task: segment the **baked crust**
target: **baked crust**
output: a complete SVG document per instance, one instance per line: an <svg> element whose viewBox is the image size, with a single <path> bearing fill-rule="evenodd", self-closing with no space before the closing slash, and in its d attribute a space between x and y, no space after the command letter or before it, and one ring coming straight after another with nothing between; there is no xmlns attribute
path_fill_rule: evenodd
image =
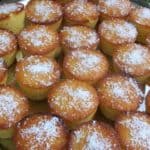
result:
<svg viewBox="0 0 150 150"><path fill-rule="evenodd" d="M26 97L19 91L13 87L7 86L0 86L0 128L2 129L6 129L12 127L19 121L28 114L29 108L28 102Z"/></svg>
<svg viewBox="0 0 150 150"><path fill-rule="evenodd" d="M54 83L58 81L60 77L60 70L59 66L53 58L48 58L43 56L39 56L35 55L36 56L30 56L23 59L18 62L16 68L16 79L19 84L24 85L28 87L32 87L36 89L45 88L45 87L49 87Z"/></svg>
<svg viewBox="0 0 150 150"><path fill-rule="evenodd" d="M3 58L0 58L0 82L3 81L4 78L6 77L8 69L7 68Z"/></svg>
<svg viewBox="0 0 150 150"><path fill-rule="evenodd" d="M26 18L33 23L38 24L49 24L54 23L61 19L63 15L62 8L60 4L55 1L44 0L40 1L42 0L31 0L26 7Z"/></svg>
<svg viewBox="0 0 150 150"><path fill-rule="evenodd" d="M146 43L150 50L150 34L149 34L146 39Z"/></svg>
<svg viewBox="0 0 150 150"><path fill-rule="evenodd" d="M105 123L96 121L95 120L84 124L80 126L76 129L71 132L70 140L69 145L69 150L90 149L98 149L113 150L121 150L121 149L118 138L117 134L113 128L109 125Z"/></svg>
<svg viewBox="0 0 150 150"><path fill-rule="evenodd" d="M94 88L88 84L87 83L76 80L72 80L66 79L68 80L61 81L55 84L54 85L50 90L50 92L48 96L48 102L52 113L57 115L61 117L67 122L79 121L82 120L90 115L97 110L98 103L98 97L96 92Z"/></svg>
<svg viewBox="0 0 150 150"><path fill-rule="evenodd" d="M99 36L103 38L107 41L114 44L121 44L134 43L136 39L138 33L135 26L132 24L126 21L119 19L111 19L109 20L104 20L99 26Z"/></svg>
<svg viewBox="0 0 150 150"><path fill-rule="evenodd" d="M61 119L55 116L51 116L50 114L36 114L29 116L24 119L20 122L18 124L16 128L16 132L14 136L14 142L15 140L17 150L29 150L33 149L40 150L44 148L45 149L50 149L61 150L66 148L66 146L68 139L68 132L66 129L66 127Z"/></svg>
<svg viewBox="0 0 150 150"><path fill-rule="evenodd" d="M32 55L42 55L50 53L58 47L60 46L58 33L56 31L52 31L49 27L42 25L37 25L35 26L30 26L21 31L19 35L18 36L18 40L20 49Z"/></svg>
<svg viewBox="0 0 150 150"><path fill-rule="evenodd" d="M102 107L104 106L112 109L117 110L122 112L135 111L143 100L144 95L137 83L134 79L126 76L124 76L117 74L111 74L113 75L109 75L99 82L98 87L98 91L100 103L101 108Z"/></svg>

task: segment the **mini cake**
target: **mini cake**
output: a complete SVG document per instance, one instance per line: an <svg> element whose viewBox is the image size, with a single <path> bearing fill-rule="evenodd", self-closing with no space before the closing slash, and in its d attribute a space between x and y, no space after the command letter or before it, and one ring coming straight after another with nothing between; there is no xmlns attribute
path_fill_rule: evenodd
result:
<svg viewBox="0 0 150 150"><path fill-rule="evenodd" d="M113 55L113 59L114 67L117 72L121 72L120 71L128 74L134 77L139 81L143 83L147 81L150 76L150 51L147 47L137 44L128 44L123 46L122 46L117 49L116 50Z"/></svg>
<svg viewBox="0 0 150 150"><path fill-rule="evenodd" d="M149 114L150 112L150 91L149 91L146 97L146 110Z"/></svg>
<svg viewBox="0 0 150 150"><path fill-rule="evenodd" d="M99 104L98 99L97 93L95 89L93 87L86 83L81 81L75 80L68 80L70 79L62 81L61 81L54 85L51 89L48 96L48 100L51 112L63 118L64 122L65 121L69 128L74 128L80 124L88 121L92 119L94 115L97 110L98 104Z"/></svg>
<svg viewBox="0 0 150 150"><path fill-rule="evenodd" d="M93 50L97 48L99 41L98 35L95 30L89 28L84 26L75 26L69 27L65 26L61 31L60 34L60 38L63 50L65 53L71 50L76 49L93 49Z"/></svg>
<svg viewBox="0 0 150 150"><path fill-rule="evenodd" d="M131 10L131 4L129 0L99 0L98 5L99 5L99 9L101 16L100 14L100 19L101 21L106 19L115 18L120 18L125 19L128 15Z"/></svg>
<svg viewBox="0 0 150 150"><path fill-rule="evenodd" d="M138 34L137 41L144 44L146 43L145 41L148 34L150 34L150 9L148 8L139 8L137 9L133 9L135 10L131 11L129 18L129 19L136 27L138 31Z"/></svg>
<svg viewBox="0 0 150 150"><path fill-rule="evenodd" d="M60 76L60 69L58 65L54 59L53 58L49 58L42 56L30 56L28 57L23 59L17 63L16 70L16 79L19 86L26 96L32 100L42 100L46 98L49 91L51 85L59 80Z"/></svg>
<svg viewBox="0 0 150 150"><path fill-rule="evenodd" d="M24 25L25 13L24 9L24 5L20 3L8 3L10 4L6 4L0 5L0 28L6 29L11 31L15 33L16 34L18 33L23 29Z"/></svg>
<svg viewBox="0 0 150 150"><path fill-rule="evenodd" d="M146 39L146 44L149 48L150 50L150 34L149 34Z"/></svg>
<svg viewBox="0 0 150 150"><path fill-rule="evenodd" d="M96 5L91 2L90 2L86 0L74 0L70 2L65 5L64 10L64 16L65 24L68 25L82 25L87 26L93 28L95 27L98 21L99 17L99 13L97 8Z"/></svg>
<svg viewBox="0 0 150 150"><path fill-rule="evenodd" d="M0 138L8 138L12 137L12 136L14 132L14 128L15 124L19 121L25 116L27 115L29 109L28 102L25 96L16 89L8 86L1 86L0 89Z"/></svg>
<svg viewBox="0 0 150 150"><path fill-rule="evenodd" d="M57 30L58 30L61 24L62 20L63 13L62 12L62 8L60 4L55 1L51 0L52 1L46 0L31 0L28 4L26 8L26 13L27 25L33 25L38 24L47 25L50 29Z"/></svg>
<svg viewBox="0 0 150 150"><path fill-rule="evenodd" d="M66 147L67 142L68 138L68 133L65 126L63 122L60 118L53 116L52 116L49 114L35 114L25 118L25 119L18 123L15 134L14 139L14 141L16 145L16 150L43 150L41 149L50 150L64 150Z"/></svg>
<svg viewBox="0 0 150 150"><path fill-rule="evenodd" d="M105 53L109 55L112 55L113 51L117 49L118 46L123 45L129 43L134 43L136 39L137 35L137 31L135 27L135 26L130 23L123 20L115 19L113 20L104 20L99 26L99 35L101 38L100 43L100 47L104 52Z"/></svg>
<svg viewBox="0 0 150 150"><path fill-rule="evenodd" d="M108 71L109 67L109 63L107 59L100 51L96 50L91 50L80 49L69 52L64 58L63 67L63 71L66 78L75 79L87 82L91 84L95 84L101 79L105 77Z"/></svg>
<svg viewBox="0 0 150 150"><path fill-rule="evenodd" d="M121 148L119 142L118 137L115 131L111 126L107 124L102 122L92 121L88 123L86 123L84 124L78 127L78 128L71 132L71 136L69 144L69 150L121 150Z"/></svg>
<svg viewBox="0 0 150 150"><path fill-rule="evenodd" d="M26 28L19 34L18 38L19 46L21 50L25 56L36 55L40 55L44 56L51 57L57 56L60 52L61 47L60 49L59 37L57 32L50 29L49 28L49 27L42 25L44 26L40 25L42 26L30 26Z"/></svg>
<svg viewBox="0 0 150 150"><path fill-rule="evenodd" d="M8 75L8 71L5 63L4 62L4 61L1 57L0 59L0 85L6 84L7 79Z"/></svg>
<svg viewBox="0 0 150 150"><path fill-rule="evenodd" d="M136 111L143 99L144 94L143 93L139 87L137 83L134 79L120 75L114 74L108 76L98 83L98 91L100 104L100 108L102 112L105 116L106 117L112 120L115 120L119 113L127 112Z"/></svg>
<svg viewBox="0 0 150 150"><path fill-rule="evenodd" d="M0 57L3 58L8 68L12 63L13 65L13 63L15 59L17 48L17 40L15 36L10 32L5 30L1 30L0 28Z"/></svg>
<svg viewBox="0 0 150 150"><path fill-rule="evenodd" d="M134 150L149 150L150 146L149 137L150 139L150 116L144 113L129 113L127 114L123 114L119 116L116 122L115 127L117 131L120 141L123 147L123 149Z"/></svg>

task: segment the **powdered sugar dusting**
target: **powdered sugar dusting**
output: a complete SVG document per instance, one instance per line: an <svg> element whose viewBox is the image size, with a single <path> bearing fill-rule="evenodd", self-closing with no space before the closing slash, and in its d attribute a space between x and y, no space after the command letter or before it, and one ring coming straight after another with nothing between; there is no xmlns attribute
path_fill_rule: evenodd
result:
<svg viewBox="0 0 150 150"><path fill-rule="evenodd" d="M37 122L39 123L34 124L30 127L22 129L21 130L20 132L22 137L27 139L31 137L31 139L32 140L28 141L28 145L25 145L29 147L31 148L29 149L33 149L33 150L38 148L38 145L45 145L44 149L49 150L47 149L51 149L51 144L49 143L51 143L59 137L60 131L58 125L59 121L57 117L53 117L49 120L47 119Z"/></svg>
<svg viewBox="0 0 150 150"><path fill-rule="evenodd" d="M66 32L66 34L63 40L63 44L67 44L66 43L70 45L70 47L75 48L86 47L90 47L95 44L97 44L99 40L96 32L92 30L85 27L64 27L62 31L60 32L63 34L65 34Z"/></svg>
<svg viewBox="0 0 150 150"><path fill-rule="evenodd" d="M146 122L147 118L143 116L143 117L132 116L132 118L121 121L119 123L124 126L127 127L130 133L131 138L130 139L131 145L136 146L140 145L140 147L144 148L142 149L146 149L149 150L150 148L150 141L149 143L150 135L150 123Z"/></svg>

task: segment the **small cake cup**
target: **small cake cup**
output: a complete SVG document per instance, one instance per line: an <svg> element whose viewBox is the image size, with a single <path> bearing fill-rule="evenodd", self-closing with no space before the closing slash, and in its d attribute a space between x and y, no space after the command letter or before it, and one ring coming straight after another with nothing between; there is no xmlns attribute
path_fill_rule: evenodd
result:
<svg viewBox="0 0 150 150"><path fill-rule="evenodd" d="M14 137L13 138L14 142L16 146L16 150L29 150L34 149L39 150L43 149L50 150L50 149L57 150L62 150L66 149L68 138L68 132L65 125L61 119L55 116L53 116L49 114L35 114L27 117L18 123L16 128Z"/></svg>
<svg viewBox="0 0 150 150"><path fill-rule="evenodd" d="M148 8L138 8L133 10L132 10L129 16L129 21L133 23L136 27L138 32L137 41L143 44L147 43L146 42L146 38L150 33L150 9Z"/></svg>
<svg viewBox="0 0 150 150"><path fill-rule="evenodd" d="M17 40L15 36L12 32L5 30L0 29L0 57L3 59L7 66L8 67L12 65L14 63L17 50Z"/></svg>
<svg viewBox="0 0 150 150"><path fill-rule="evenodd" d="M72 50L79 49L93 49L93 50L97 49L99 41L99 39L98 35L95 30L84 26L73 26L69 27L65 26L60 32L60 39L62 47L64 53L66 53Z"/></svg>
<svg viewBox="0 0 150 150"><path fill-rule="evenodd" d="M29 25L47 25L50 29L54 30L58 30L61 24L63 15L62 8L60 4L55 1L43 0L32 0L27 4L26 9L26 23L27 27Z"/></svg>
<svg viewBox="0 0 150 150"><path fill-rule="evenodd" d="M111 120L115 120L119 114L123 113L124 112L132 112L137 111L138 108L140 104L143 100L144 95L137 83L133 78L126 77L121 75L114 74L108 76L101 81L99 83L97 88L98 90L100 105L100 109L102 113L103 113L105 117Z"/></svg>
<svg viewBox="0 0 150 150"><path fill-rule="evenodd" d="M19 35L18 36L18 41L21 52L22 50L23 56L40 55L48 57L57 57L60 53L61 49L59 40L59 36L57 32L52 30L48 27L44 25L39 25L35 26L30 26L21 31Z"/></svg>
<svg viewBox="0 0 150 150"><path fill-rule="evenodd" d="M148 79L149 81L150 73L150 52L148 48L139 44L135 44L135 43L133 44L129 44L122 46L115 51L113 55L113 62L114 70L117 72L122 72L130 75L134 77L138 81L141 83L147 83Z"/></svg>
<svg viewBox="0 0 150 150"><path fill-rule="evenodd" d="M64 21L65 25L83 25L91 28L95 28L96 25L99 19L99 13L96 5L91 2L90 2L86 0L76 0L72 1L68 3L64 6Z"/></svg>
<svg viewBox="0 0 150 150"><path fill-rule="evenodd" d="M6 29L11 31L16 34L17 34L23 29L24 25L25 16L24 5L20 3L8 3L10 4L6 4L0 5L0 28Z"/></svg>
<svg viewBox="0 0 150 150"><path fill-rule="evenodd" d="M138 34L136 29L134 25L126 21L119 19L113 19L108 20L104 20L99 26L99 35L101 39L100 42L100 47L103 51L105 53L111 56L112 56L113 53L119 46L130 43L134 43L136 39L137 35Z"/></svg>
<svg viewBox="0 0 150 150"><path fill-rule="evenodd" d="M94 85L100 80L104 78L108 72L109 68L109 63L107 59L100 51L96 50L92 50L78 49L79 50L74 50L70 52L64 57L63 66L63 71L65 78L81 80L93 85Z"/></svg>
<svg viewBox="0 0 150 150"><path fill-rule="evenodd" d="M97 110L98 104L98 98L96 90L93 87L86 83L81 81L75 80L68 80L61 81L55 84L51 89L48 96L48 102L52 113L57 115L61 117L65 122L70 129L76 128L79 125L92 119L95 114Z"/></svg>
<svg viewBox="0 0 150 150"><path fill-rule="evenodd" d="M58 81L60 77L60 69L58 65L54 59L53 58L49 58L42 56L30 56L21 60L17 63L16 70L16 80L19 86L24 93L29 99L34 100L43 100L46 98L50 88L52 84Z"/></svg>
<svg viewBox="0 0 150 150"><path fill-rule="evenodd" d="M90 150L96 150L100 149L105 150L111 149L112 150L121 150L120 143L119 144L119 139L115 130L109 125L105 123L96 121L95 120L90 122L89 122L82 125L77 128L71 132L71 134L69 142L69 150L81 150L85 149Z"/></svg>
<svg viewBox="0 0 150 150"><path fill-rule="evenodd" d="M100 14L100 21L106 20L109 19L113 19L117 18L122 19L126 19L129 14L131 10L131 2L128 0L99 0L98 3Z"/></svg>
<svg viewBox="0 0 150 150"><path fill-rule="evenodd" d="M0 138L11 138L13 136L14 132L14 128L17 122L19 121L28 114L29 107L28 102L25 96L16 89L8 86L1 86L0 89Z"/></svg>

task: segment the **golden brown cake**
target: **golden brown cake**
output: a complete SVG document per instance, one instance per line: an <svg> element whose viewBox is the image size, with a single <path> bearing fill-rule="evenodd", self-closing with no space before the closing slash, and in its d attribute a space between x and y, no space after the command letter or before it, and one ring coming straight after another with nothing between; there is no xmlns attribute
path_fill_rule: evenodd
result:
<svg viewBox="0 0 150 150"><path fill-rule="evenodd" d="M137 41L144 44L146 43L146 38L150 33L150 9L148 8L136 8L138 9L133 9L135 10L131 11L129 18L129 22L130 20L136 27L138 31L138 34Z"/></svg>
<svg viewBox="0 0 150 150"><path fill-rule="evenodd" d="M18 33L23 29L24 25L25 13L24 9L24 5L20 3L8 3L10 4L6 4L0 5L0 28L6 29L11 31L15 33L16 34Z"/></svg>
<svg viewBox="0 0 150 150"><path fill-rule="evenodd" d="M59 80L60 76L60 69L57 63L53 58L49 58L42 56L30 56L28 57L27 57L18 62L16 68L16 79L18 84L21 89L26 95L28 97L33 100L42 100L46 98L49 91L51 85Z"/></svg>
<svg viewBox="0 0 150 150"><path fill-rule="evenodd" d="M106 19L115 18L120 18L125 19L128 15L131 10L131 2L128 0L99 0L98 3L100 14L100 19L101 21Z"/></svg>
<svg viewBox="0 0 150 150"><path fill-rule="evenodd" d="M149 34L146 39L146 44L149 48L150 50L150 34Z"/></svg>
<svg viewBox="0 0 150 150"><path fill-rule="evenodd" d="M18 36L18 40L20 49L23 53L25 56L36 55L40 55L49 57L53 57L57 56L60 52L61 48L60 49L59 37L57 32L52 30L48 27L44 25L39 25L35 26L30 26L21 31L19 35Z"/></svg>
<svg viewBox="0 0 150 150"><path fill-rule="evenodd" d="M150 113L150 91L149 91L146 97L146 109L147 113Z"/></svg>
<svg viewBox="0 0 150 150"><path fill-rule="evenodd" d="M128 74L136 78L139 82L144 83L147 81L150 76L150 50L146 47L139 44L135 44L129 44L122 46L117 49L116 50L113 55L113 59L114 67L117 72L123 72Z"/></svg>
<svg viewBox="0 0 150 150"><path fill-rule="evenodd" d="M96 121L93 121L86 123L80 126L76 129L71 132L71 136L69 144L69 150L121 150L121 148L119 142L118 137L114 129L109 125L105 123Z"/></svg>
<svg viewBox="0 0 150 150"><path fill-rule="evenodd" d="M68 25L82 25L87 26L93 28L95 27L98 21L99 17L99 12L96 5L91 2L90 2L86 0L74 0L70 2L65 5L64 10L64 16L65 24Z"/></svg>
<svg viewBox="0 0 150 150"><path fill-rule="evenodd" d="M55 114L63 118L69 128L74 128L80 124L88 121L92 119L97 109L99 102L98 103L98 98L96 90L93 87L86 83L81 81L75 80L68 80L70 79L62 81L61 81L57 83L53 86L49 92L48 98L48 102L50 107L50 111L54 114Z"/></svg>
<svg viewBox="0 0 150 150"><path fill-rule="evenodd" d="M35 114L30 116L29 116L22 120L22 121L18 123L14 137L14 141L16 145L16 150L51 150L65 150L66 148L68 137L68 132L62 120L59 118L55 116L51 116L50 114Z"/></svg>
<svg viewBox="0 0 150 150"><path fill-rule="evenodd" d="M119 114L125 112L132 112L136 111L143 99L144 94L143 93L139 87L136 81L132 78L120 75L114 74L108 76L98 83L98 91L100 104L100 108L102 112L105 116L106 117L112 120L115 120L118 115Z"/></svg>
<svg viewBox="0 0 150 150"><path fill-rule="evenodd" d="M99 35L101 39L100 42L100 47L104 52L105 53L109 55L112 55L113 51L115 51L119 46L130 43L134 43L136 39L137 35L137 31L134 25L126 21L119 19L112 19L108 20L104 20L99 26Z"/></svg>
<svg viewBox="0 0 150 150"><path fill-rule="evenodd" d="M0 85L5 85L7 80L8 74L8 70L4 61L1 57L0 59Z"/></svg>
<svg viewBox="0 0 150 150"><path fill-rule="evenodd" d="M0 29L0 57L3 58L7 66L8 67L13 64L13 63L15 59L17 48L17 40L13 33L9 31Z"/></svg>
<svg viewBox="0 0 150 150"><path fill-rule="evenodd" d="M54 30L58 30L61 24L62 20L62 18L63 14L61 5L55 1L51 0L31 0L28 4L26 8L26 13L27 25L33 25L38 24L47 25L50 29Z"/></svg>
<svg viewBox="0 0 150 150"><path fill-rule="evenodd" d="M84 81L91 84L95 84L101 79L105 77L108 72L109 68L109 63L107 59L100 51L96 50L89 50L83 49L80 49L69 52L64 58L63 67L63 71L66 78L75 79L79 80Z"/></svg>
<svg viewBox="0 0 150 150"><path fill-rule="evenodd" d="M25 116L27 115L29 108L28 102L25 96L16 89L8 86L0 86L0 138L9 138L13 135L14 129L15 124L19 121Z"/></svg>
<svg viewBox="0 0 150 150"><path fill-rule="evenodd" d="M71 50L78 49L93 49L93 50L97 48L99 42L99 38L98 35L95 30L89 28L84 26L73 26L69 27L65 26L60 32L60 38L63 50L65 53Z"/></svg>
<svg viewBox="0 0 150 150"><path fill-rule="evenodd" d="M150 116L144 113L129 113L127 114L123 114L119 116L116 122L115 127L117 131L118 135L122 145L123 145L123 149L134 150L149 150L150 146L149 137L150 139Z"/></svg>

